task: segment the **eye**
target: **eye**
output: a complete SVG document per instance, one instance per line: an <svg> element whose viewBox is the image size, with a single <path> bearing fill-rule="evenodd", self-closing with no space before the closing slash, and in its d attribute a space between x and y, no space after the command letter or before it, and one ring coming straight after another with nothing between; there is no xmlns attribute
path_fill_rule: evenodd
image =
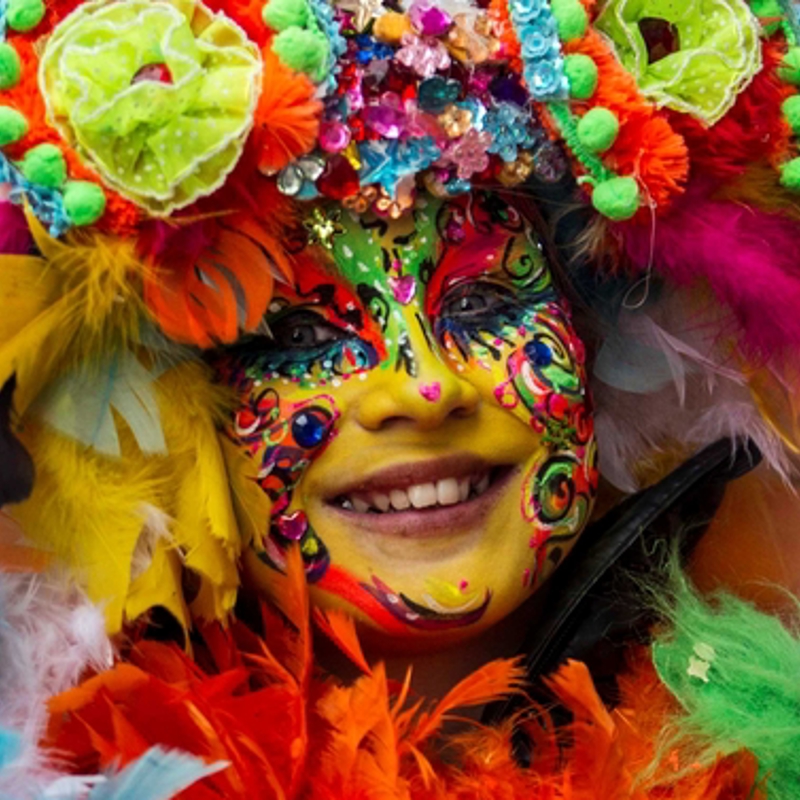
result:
<svg viewBox="0 0 800 800"><path fill-rule="evenodd" d="M281 317L270 324L274 345L284 349L313 349L329 343L341 340L346 337L345 332L322 319L318 314L305 310L298 310Z"/></svg>
<svg viewBox="0 0 800 800"><path fill-rule="evenodd" d="M494 284L472 282L457 285L448 291L442 300L440 314L445 317L465 320L475 317L483 317L488 316L504 308L512 298L506 295L504 288Z"/></svg>

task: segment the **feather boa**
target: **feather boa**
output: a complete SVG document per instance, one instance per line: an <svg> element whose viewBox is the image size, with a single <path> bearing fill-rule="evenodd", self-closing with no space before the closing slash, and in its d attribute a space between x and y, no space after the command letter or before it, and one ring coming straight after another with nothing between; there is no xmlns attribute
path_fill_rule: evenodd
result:
<svg viewBox="0 0 800 800"><path fill-rule="evenodd" d="M228 631L216 624L203 629L196 662L174 645L144 640L133 643L126 661L51 699L46 744L66 757L76 770L98 770L111 763L126 765L157 744L199 755L208 762L227 761L231 766L206 777L181 794L182 800L301 798L332 800L522 800L765 800L757 756L730 745L718 750L707 736L705 750L679 742L665 748L661 731L679 726L686 712L658 675L646 649L633 653L631 672L620 680L621 702L611 711L602 704L585 665L570 660L547 683L555 699L573 715L571 724L557 730L546 709L529 705L526 711L494 728L478 725L454 734L443 733L443 725L458 707L483 704L520 688L521 673L516 661L491 662L464 680L436 704L412 696L408 680L398 686L388 680L381 665L370 667L363 657L351 622L341 614L319 615L323 629L362 672L349 685L313 671L308 601L297 556L292 557L280 611L263 608L263 636L236 622ZM523 768L512 756L512 735L521 728L533 743L533 764ZM727 651L717 636L720 654L758 650L751 625L744 636L728 623L725 634L739 642ZM800 652L797 639L782 629L771 638L772 646L794 660ZM695 600L713 626L721 629L719 616ZM669 651L674 665L687 657L685 645ZM715 689L716 702L730 689L723 681ZM702 694L694 688L693 702L702 704ZM788 692L779 702L794 702Z"/></svg>

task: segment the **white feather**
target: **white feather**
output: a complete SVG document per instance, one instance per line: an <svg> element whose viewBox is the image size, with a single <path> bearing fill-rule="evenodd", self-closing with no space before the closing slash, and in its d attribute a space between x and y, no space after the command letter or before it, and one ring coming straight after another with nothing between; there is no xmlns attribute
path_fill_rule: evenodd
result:
<svg viewBox="0 0 800 800"><path fill-rule="evenodd" d="M113 650L106 634L103 612L76 589L54 577L0 573L0 726L17 731L21 737L21 748L17 758L0 770L0 797L24 800L37 796L60 775L57 769L38 746L47 719L46 702L48 698L75 685L87 668L106 669L113 663Z"/></svg>
<svg viewBox="0 0 800 800"><path fill-rule="evenodd" d="M636 475L662 452L677 445L697 450L721 438L740 442L749 437L759 447L767 463L788 481L793 472L791 458L776 432L764 421L749 390L745 376L730 363L730 350L719 332L725 326L718 320L703 322L697 311L686 311L689 306L686 296L675 292L647 310L623 310L599 352L593 384L596 413L595 421L601 474L619 489L630 493L642 488Z"/></svg>

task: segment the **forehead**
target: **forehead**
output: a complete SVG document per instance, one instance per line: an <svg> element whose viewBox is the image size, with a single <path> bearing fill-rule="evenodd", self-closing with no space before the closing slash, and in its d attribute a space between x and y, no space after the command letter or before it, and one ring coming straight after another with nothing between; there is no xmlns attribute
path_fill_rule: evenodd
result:
<svg viewBox="0 0 800 800"><path fill-rule="evenodd" d="M430 295L457 281L486 274L515 283L534 268L536 273L549 275L541 247L530 223L522 214L500 201L491 203L484 198L480 202L467 198L457 202L434 201L399 220L390 220L374 216L361 217L347 212L335 219L336 234L328 239L330 247L310 247L299 256L295 288L301 297L325 284L342 289L365 287L400 300L405 287L413 280L416 289ZM405 285L397 285L400 278L407 280Z"/></svg>

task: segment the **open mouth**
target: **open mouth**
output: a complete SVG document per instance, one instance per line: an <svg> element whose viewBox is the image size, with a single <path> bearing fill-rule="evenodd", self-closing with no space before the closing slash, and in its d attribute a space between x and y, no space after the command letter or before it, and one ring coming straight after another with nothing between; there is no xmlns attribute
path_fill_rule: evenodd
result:
<svg viewBox="0 0 800 800"><path fill-rule="evenodd" d="M411 536L436 536L446 529L454 533L460 528L474 528L489 509L515 469L509 465L489 465L476 459L469 458L457 461L449 459L388 469L351 488L337 493L325 502L357 524L376 531Z"/></svg>
<svg viewBox="0 0 800 800"><path fill-rule="evenodd" d="M390 514L412 510L436 509L465 503L484 495L510 467L496 467L465 477L446 477L433 482L416 483L406 487L397 486L384 491L354 492L337 496L331 503L341 509L361 514Z"/></svg>

